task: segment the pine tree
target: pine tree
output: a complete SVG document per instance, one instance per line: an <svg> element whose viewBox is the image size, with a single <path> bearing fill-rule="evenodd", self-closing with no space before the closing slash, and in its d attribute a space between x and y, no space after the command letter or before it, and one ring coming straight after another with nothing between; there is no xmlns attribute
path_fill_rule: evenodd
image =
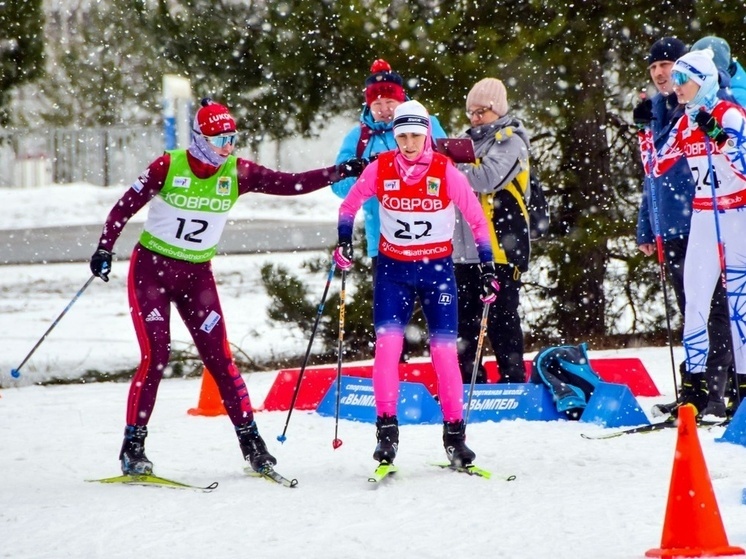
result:
<svg viewBox="0 0 746 559"><path fill-rule="evenodd" d="M12 91L22 85L36 80L43 75L44 47L43 33L44 17L42 0L6 0L0 3L0 28L3 32L0 36L0 127L9 124L9 105Z"/></svg>
<svg viewBox="0 0 746 559"><path fill-rule="evenodd" d="M619 334L618 320L631 315L637 333L662 328L663 314L650 309L649 297L659 297L654 260L642 258L636 248L635 230L642 178L634 128L628 125L639 88L650 83L645 60L650 45L663 35L676 35L690 44L704 34L719 34L733 39L734 52L739 51L746 8L731 0L724 2L691 0L653 5L639 0L623 3L510 0L498 3L463 1L446 3L423 0L390 2L377 0L349 2L337 15L324 40L336 49L344 45L347 56L337 63L347 69L350 60L357 60L358 71L348 71L349 90L358 92L373 58L384 57L404 76L410 95L423 101L455 133L468 125L463 116L465 96L472 84L486 76L500 77L507 85L512 110L534 133L533 149L544 183L549 186L553 217L550 240L534 245L534 267L525 278L539 303L530 315L528 330L545 341L607 343L610 335ZM342 106L350 96L339 95L328 105L326 115L355 106ZM299 81L292 97L306 99L314 94L309 84ZM307 21L298 18L293 36L308 36L321 26L302 27ZM305 10L323 10L326 1L304 2ZM279 68L280 60L267 59L266 68ZM334 77L334 71L309 64L319 72Z"/></svg>

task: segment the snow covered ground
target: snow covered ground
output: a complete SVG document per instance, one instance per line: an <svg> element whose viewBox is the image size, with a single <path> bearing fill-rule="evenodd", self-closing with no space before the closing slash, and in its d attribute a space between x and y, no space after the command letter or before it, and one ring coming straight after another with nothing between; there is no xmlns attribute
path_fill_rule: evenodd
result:
<svg viewBox="0 0 746 559"><path fill-rule="evenodd" d="M284 428L287 412L258 412L259 428L278 459L277 470L300 481L293 491L245 475L234 431L226 417L192 417L185 412L199 402L200 380L173 378L163 380L146 447L158 474L194 484L220 483L213 493L94 484L84 480L117 475L128 384L102 383L42 387L33 383L53 377L76 377L87 369L114 370L135 366L139 353L128 315L124 281L127 263L115 262L111 283L94 282L39 348L16 382L10 374L90 275L86 264L0 267L0 387L0 473L0 557L25 558L246 557L292 559L489 557L519 559L622 559L643 557L645 551L660 545L676 439L675 430L596 441L581 438L579 433L601 433L599 426L570 422L491 422L470 424L467 436L481 466L495 472L491 481L439 470L428 463L444 459L439 425L402 426L397 476L374 490L366 480L374 465L375 427L342 419L338 434L345 444L333 450L334 420L309 412L293 412L284 446L275 441ZM249 354L302 352L307 341L282 328L267 327L264 310L268 301L259 281L259 269L266 260L296 265L311 254L219 257L214 260L231 340ZM746 485L746 448L713 442L723 428L698 433L731 545L746 546L746 506L741 504L741 491ZM644 409L672 397L671 367L667 347L617 351L591 351L591 356L640 356L664 397L639 399ZM0 192L0 202L19 228L34 224L21 221L30 193ZM260 406L277 373L256 372L244 375L255 406ZM94 205L97 190L85 212L101 222L115 197ZM339 201L331 197L307 209L315 214L335 210ZM189 341L178 319L171 321L176 344ZM62 220L68 210L58 207L49 218ZM70 201L78 185L54 203ZM37 201L54 200L54 190ZM500 478L513 474L518 478L508 483Z"/></svg>
<svg viewBox="0 0 746 559"><path fill-rule="evenodd" d="M200 381L173 379L163 381L146 444L157 473L195 484L221 483L212 494L163 489L100 485L83 480L117 475L127 387L124 383L12 388L0 392L1 469L4 481L0 496L0 556L17 558L222 557L240 556L307 559L405 557L409 558L486 557L538 559L615 559L642 557L645 551L660 544L676 438L675 430L596 441L582 439L579 434L601 432L598 426L568 422L504 422L472 423L468 430L469 443L478 454L478 463L496 473L491 481L434 469L427 463L444 459L438 425L402 426L398 475L375 491L365 479L373 467L374 425L341 420L339 435L345 444L333 450L334 420L307 411L293 413L284 446L274 440L284 427L286 412L257 413L261 431L279 460L278 471L300 480L293 491L246 475L229 419L190 416L185 411L197 404ZM746 546L746 507L739 502L745 482L746 448L713 442L723 428L699 433L730 544ZM667 388L667 352L663 348L613 354L641 356L660 387ZM273 372L245 375L255 405L261 403L275 377ZM665 398L642 398L644 408ZM518 476L514 482L502 481L508 473Z"/></svg>

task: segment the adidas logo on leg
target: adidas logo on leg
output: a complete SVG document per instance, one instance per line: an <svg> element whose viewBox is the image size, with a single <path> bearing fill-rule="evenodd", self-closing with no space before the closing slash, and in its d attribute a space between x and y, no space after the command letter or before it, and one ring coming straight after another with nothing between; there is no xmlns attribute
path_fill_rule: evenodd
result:
<svg viewBox="0 0 746 559"><path fill-rule="evenodd" d="M164 321L164 318L158 310L157 308L154 308L147 316L145 319L146 322L160 321Z"/></svg>

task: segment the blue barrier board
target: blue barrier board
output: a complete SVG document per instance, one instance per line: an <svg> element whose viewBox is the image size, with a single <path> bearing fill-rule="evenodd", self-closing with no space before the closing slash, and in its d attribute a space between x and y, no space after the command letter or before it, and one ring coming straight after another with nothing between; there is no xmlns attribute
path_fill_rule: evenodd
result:
<svg viewBox="0 0 746 559"><path fill-rule="evenodd" d="M515 383L513 384L485 384L475 385L468 416L469 423L485 421L497 421L519 419L548 421L566 418L558 412L548 389L543 385L527 383ZM464 390L465 414L470 387L465 384Z"/></svg>
<svg viewBox="0 0 746 559"><path fill-rule="evenodd" d="M442 423L442 414L439 405L422 383L401 382L397 410L397 416L400 425L411 424L437 424ZM364 422L375 423L376 419L375 400L373 390L372 379L367 378L342 376L341 381L339 418ZM334 381L316 410L322 416L335 417L337 391L337 385Z"/></svg>

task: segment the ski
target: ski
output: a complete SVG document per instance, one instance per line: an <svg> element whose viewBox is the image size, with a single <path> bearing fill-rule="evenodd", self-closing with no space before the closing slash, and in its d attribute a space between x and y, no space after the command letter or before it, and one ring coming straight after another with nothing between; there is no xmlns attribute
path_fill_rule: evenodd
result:
<svg viewBox="0 0 746 559"><path fill-rule="evenodd" d="M606 433L599 435L589 435L581 433L581 437L591 440L602 440L616 438L625 435L641 433L648 433L678 427L678 423L674 420L666 420L666 421L648 424L610 433ZM708 420L698 420L696 426L707 428L726 426L730 420L720 420L716 421Z"/></svg>
<svg viewBox="0 0 746 559"><path fill-rule="evenodd" d="M385 462L379 463L379 465L368 479L368 482L373 483L378 483L397 472L398 468L393 464Z"/></svg>
<svg viewBox="0 0 746 559"><path fill-rule="evenodd" d="M670 428L673 428L677 426L676 422L672 421L665 421L661 422L644 425L610 433L606 433L598 435L588 435L584 433L580 433L582 438L590 440L602 440L609 439L631 434L642 433L647 433Z"/></svg>
<svg viewBox="0 0 746 559"><path fill-rule="evenodd" d="M730 423L732 418L728 418L721 420L717 421L713 421L703 424L702 426L707 428L709 430L713 428L714 427L727 427Z"/></svg>
<svg viewBox="0 0 746 559"><path fill-rule="evenodd" d="M218 482L214 482L206 486L193 485L161 477L150 474L146 475L128 475L123 475L106 478L86 480L88 482L94 482L110 484L119 484L169 488L176 489L187 489L205 492L210 492L218 487Z"/></svg>
<svg viewBox="0 0 746 559"><path fill-rule="evenodd" d="M451 463L444 462L442 463L434 463L431 465L444 469L448 469L460 473L464 473L468 475L481 477L487 479L491 479L493 474L489 471L472 464L465 466L458 466ZM505 481L514 481L517 477L514 475L509 475L504 478Z"/></svg>
<svg viewBox="0 0 746 559"><path fill-rule="evenodd" d="M257 472L250 467L245 467L245 472L252 477L260 477L268 480L288 488L295 488L298 484L298 480L294 478L292 479L287 478L275 471L272 465L268 464L261 468L261 470Z"/></svg>

